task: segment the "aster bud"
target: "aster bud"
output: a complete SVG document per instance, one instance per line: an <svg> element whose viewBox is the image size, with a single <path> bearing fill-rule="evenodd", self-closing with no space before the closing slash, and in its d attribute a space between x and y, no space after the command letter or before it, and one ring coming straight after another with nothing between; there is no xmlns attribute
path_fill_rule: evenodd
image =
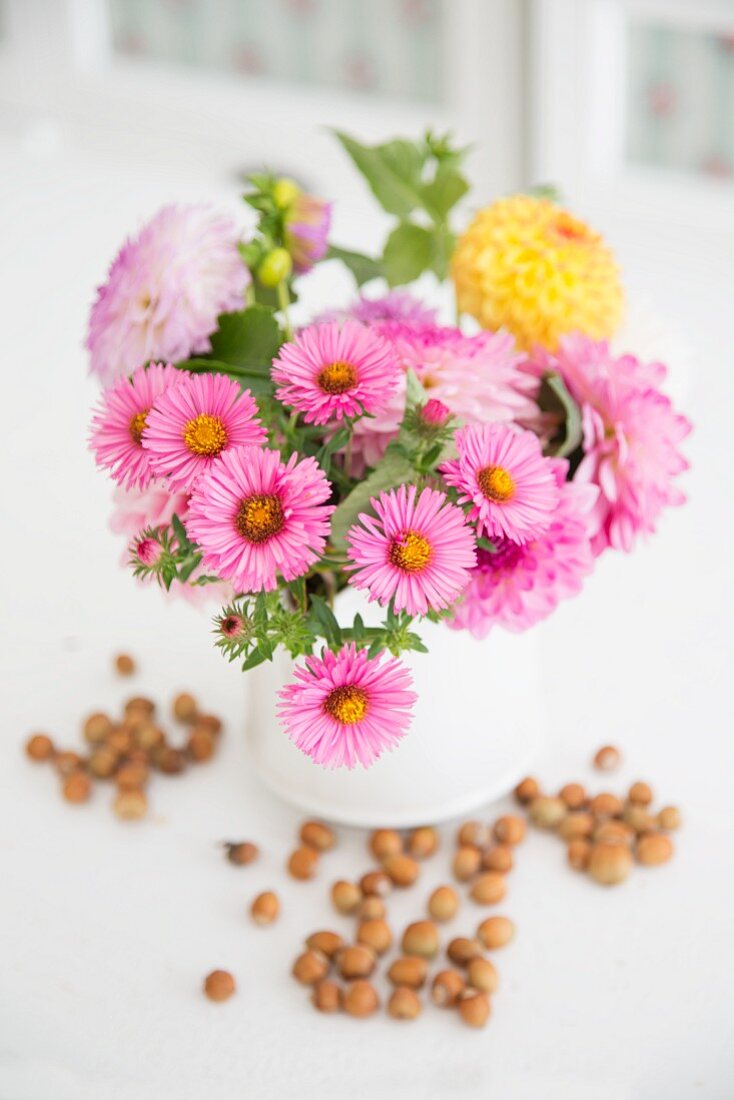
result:
<svg viewBox="0 0 734 1100"><path fill-rule="evenodd" d="M268 252L259 265L257 275L264 287L273 288L291 276L293 265L290 253L284 248L276 248Z"/></svg>
<svg viewBox="0 0 734 1100"><path fill-rule="evenodd" d="M277 207L281 210L285 210L291 207L300 194L301 190L294 180L284 177L278 179L275 183L273 189L273 198Z"/></svg>
<svg viewBox="0 0 734 1100"><path fill-rule="evenodd" d="M133 556L139 564L144 566L149 569L155 567L163 552L163 547L156 537L151 535L143 535L134 541L132 549Z"/></svg>
<svg viewBox="0 0 734 1100"><path fill-rule="evenodd" d="M430 399L427 403L420 407L418 414L419 420L422 425L431 428L440 428L445 426L452 415L450 410L444 403L437 399Z"/></svg>

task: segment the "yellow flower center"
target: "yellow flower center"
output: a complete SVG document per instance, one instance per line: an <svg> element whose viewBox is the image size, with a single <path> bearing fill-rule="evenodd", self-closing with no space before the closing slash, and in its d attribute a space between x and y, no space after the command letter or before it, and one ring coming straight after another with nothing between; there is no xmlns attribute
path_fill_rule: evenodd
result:
<svg viewBox="0 0 734 1100"><path fill-rule="evenodd" d="M227 432L221 419L210 414L202 413L186 423L183 435L185 444L189 451L200 456L216 456L224 449L228 441Z"/></svg>
<svg viewBox="0 0 734 1100"><path fill-rule="evenodd" d="M406 572L413 573L422 571L428 564L432 555L432 548L428 540L418 533L409 529L393 540L390 546L388 557L391 563Z"/></svg>
<svg viewBox="0 0 734 1100"><path fill-rule="evenodd" d="M254 495L242 501L235 520L235 527L239 534L250 542L257 544L263 543L276 534L284 527L285 518L280 499L277 495Z"/></svg>
<svg viewBox="0 0 734 1100"><path fill-rule="evenodd" d="M336 395L344 393L353 388L359 379L354 365L344 361L337 361L326 366L319 374L317 380L319 386L327 394Z"/></svg>
<svg viewBox="0 0 734 1100"><path fill-rule="evenodd" d="M347 725L352 725L362 720L366 715L368 708L368 696L363 689L355 685L345 685L333 689L326 698L323 704L324 711L340 723Z"/></svg>
<svg viewBox="0 0 734 1100"><path fill-rule="evenodd" d="M515 493L515 483L509 472L500 466L489 466L480 470L477 474L477 480L480 490L488 500L501 503L511 500Z"/></svg>
<svg viewBox="0 0 734 1100"><path fill-rule="evenodd" d="M130 421L129 428L129 432L131 437L136 444L141 445L143 432L145 428L148 409L134 414Z"/></svg>

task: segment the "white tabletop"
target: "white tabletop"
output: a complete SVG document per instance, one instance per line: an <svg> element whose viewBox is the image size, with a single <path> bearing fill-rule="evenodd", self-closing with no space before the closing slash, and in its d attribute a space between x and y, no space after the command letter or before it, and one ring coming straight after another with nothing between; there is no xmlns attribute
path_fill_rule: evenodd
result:
<svg viewBox="0 0 734 1100"><path fill-rule="evenodd" d="M180 181L171 172L79 157L32 158L0 146L3 335L2 404L3 627L2 676L4 751L0 779L0 943L0 1099L5 1100L235 1100L372 1098L543 1100L730 1099L734 1092L732 1017L732 745L728 641L731 633L731 413L734 403L729 301L734 271L729 260L697 257L694 241L680 237L676 263L610 224L633 286L689 334L696 369L688 408L697 428L690 442L689 506L665 517L659 537L632 556L604 557L581 598L568 604L543 628L546 689L553 734L536 771L549 786L573 777L615 787L643 777L686 814L674 862L661 869L637 870L624 887L606 892L566 870L560 843L534 833L521 849L504 911L518 923L517 941L496 958L502 981L490 1027L475 1034L430 1005L416 1024L318 1016L288 974L303 934L321 926L350 930L325 899L330 881L369 867L362 834L345 830L312 884L288 881L282 868L300 820L295 812L271 799L249 773L243 734L243 679L210 646L206 616L137 588L118 564L120 544L106 529L110 486L95 471L85 445L89 405L96 397L80 347L91 290L124 234L165 200L223 196L208 179ZM135 826L118 823L109 810L110 791L98 787L91 804L76 808L61 803L51 771L29 763L20 751L27 732L40 728L73 746L82 714L141 691L166 700L185 687L228 720L220 756L178 780L154 779L150 820ZM442 852L427 867L419 887L390 905L394 929L420 916L430 886L448 877L448 831ZM255 929L245 914L253 894L271 886L283 897L283 918L271 929ZM199 992L203 975L216 967L230 968L240 984L236 998L218 1007ZM587 769L593 748L610 741L621 745L627 762L620 776L602 782ZM247 869L231 868L216 847L223 838L256 840L264 857ZM128 683L112 676L111 655L122 648L138 656L142 672ZM472 931L481 914L467 901L451 932ZM323 298L331 277L325 273L317 291Z"/></svg>

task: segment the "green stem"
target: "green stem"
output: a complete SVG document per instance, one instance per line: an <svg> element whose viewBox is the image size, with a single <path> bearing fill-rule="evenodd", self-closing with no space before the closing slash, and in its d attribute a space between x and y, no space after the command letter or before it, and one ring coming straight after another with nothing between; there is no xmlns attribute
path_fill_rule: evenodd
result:
<svg viewBox="0 0 734 1100"><path fill-rule="evenodd" d="M292 340L293 335L293 331L290 323L289 314L290 299L287 282L284 280L278 283L277 290L277 296L280 309L283 315L284 323L284 329L287 341Z"/></svg>

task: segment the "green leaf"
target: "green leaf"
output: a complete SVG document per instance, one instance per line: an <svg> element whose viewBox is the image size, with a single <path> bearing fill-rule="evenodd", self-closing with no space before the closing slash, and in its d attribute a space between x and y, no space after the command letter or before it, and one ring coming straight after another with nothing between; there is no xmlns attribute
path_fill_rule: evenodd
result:
<svg viewBox="0 0 734 1100"><path fill-rule="evenodd" d="M560 422L559 430L546 448L546 453L555 456L564 457L572 453L582 442L582 425L580 409L569 393L560 375L554 372L549 372L543 377L538 398L538 404L541 410L557 416Z"/></svg>
<svg viewBox="0 0 734 1100"><path fill-rule="evenodd" d="M392 232L386 241L383 258L386 278L391 287L406 284L412 282L431 266L433 255L433 235L428 229L404 221Z"/></svg>
<svg viewBox="0 0 734 1100"><path fill-rule="evenodd" d="M333 259L341 261L350 271L359 287L370 281L383 275L383 267L381 261L357 252L330 245L327 253L326 260Z"/></svg>
<svg viewBox="0 0 734 1100"><path fill-rule="evenodd" d="M267 659L258 649L254 649L244 662L242 666L242 671L247 671L263 663Z"/></svg>
<svg viewBox="0 0 734 1100"><path fill-rule="evenodd" d="M469 185L465 178L449 163L441 163L438 167L433 181L423 187L424 200L433 208L441 219L445 219L452 208L468 191Z"/></svg>
<svg viewBox="0 0 734 1100"><path fill-rule="evenodd" d="M411 481L414 477L413 467L408 459L394 446L390 444L384 457L366 478L354 488L350 494L341 502L333 514L331 525L331 543L338 550L346 550L346 534L361 512L370 512L370 500L381 492Z"/></svg>
<svg viewBox="0 0 734 1100"><path fill-rule="evenodd" d="M171 526L174 532L176 539L178 551L181 553L193 553L196 549L195 545L190 541L184 526L178 515L174 513L171 519Z"/></svg>
<svg viewBox="0 0 734 1100"><path fill-rule="evenodd" d="M312 594L310 598L312 615L316 622L321 625L324 636L330 644L341 645L342 641L342 633L339 623L329 605L318 595Z"/></svg>
<svg viewBox="0 0 734 1100"><path fill-rule="evenodd" d="M363 145L342 132L336 131L336 136L355 165L365 178L378 201L387 212L405 220L417 208L428 209L424 197L421 176L427 150L407 141L395 140L376 146Z"/></svg>
<svg viewBox="0 0 734 1100"><path fill-rule="evenodd" d="M432 239L433 251L431 265L431 269L436 275L438 279L442 281L447 277L450 261L454 251L456 242L456 236L445 223L435 228Z"/></svg>
<svg viewBox="0 0 734 1100"><path fill-rule="evenodd" d="M237 367L218 360L199 358L185 361L175 364L179 369L183 369L196 373L212 373L223 374L241 383L242 386L250 389L254 395L271 395L274 391L274 385L269 377L264 375L263 371L259 368Z"/></svg>
<svg viewBox="0 0 734 1100"><path fill-rule="evenodd" d="M281 332L271 309L258 304L241 311L220 315L217 329L211 338L211 358L241 368L254 371L269 378L272 359L276 356L282 341Z"/></svg>

